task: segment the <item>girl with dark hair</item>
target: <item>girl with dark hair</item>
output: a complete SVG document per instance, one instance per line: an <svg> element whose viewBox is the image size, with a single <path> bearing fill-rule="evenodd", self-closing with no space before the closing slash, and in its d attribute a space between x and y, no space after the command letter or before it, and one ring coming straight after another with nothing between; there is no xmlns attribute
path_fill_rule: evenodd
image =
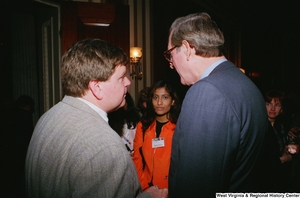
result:
<svg viewBox="0 0 300 198"><path fill-rule="evenodd" d="M140 118L140 116L133 99L129 93L127 91L125 99L126 101L125 106L115 111L108 114L109 122L109 124L113 130L115 130L117 133L122 139L128 151L131 153L133 152L133 141L135 136L137 123L139 122Z"/></svg>
<svg viewBox="0 0 300 198"><path fill-rule="evenodd" d="M177 94L173 86L168 81L162 80L152 86L148 92L149 106L147 104L147 110L141 120L137 125L136 134L134 141L134 149L133 158L143 190L144 190L153 185L155 185L161 188L168 188L168 179L172 142L172 140L181 105Z"/></svg>

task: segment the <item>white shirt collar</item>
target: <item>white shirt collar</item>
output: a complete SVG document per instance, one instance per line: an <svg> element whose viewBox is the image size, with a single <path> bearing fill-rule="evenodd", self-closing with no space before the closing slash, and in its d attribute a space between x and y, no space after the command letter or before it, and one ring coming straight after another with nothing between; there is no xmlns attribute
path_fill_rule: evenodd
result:
<svg viewBox="0 0 300 198"><path fill-rule="evenodd" d="M78 97L76 98L82 101L88 105L94 110L107 122L108 122L108 120L107 113L92 103L82 98Z"/></svg>

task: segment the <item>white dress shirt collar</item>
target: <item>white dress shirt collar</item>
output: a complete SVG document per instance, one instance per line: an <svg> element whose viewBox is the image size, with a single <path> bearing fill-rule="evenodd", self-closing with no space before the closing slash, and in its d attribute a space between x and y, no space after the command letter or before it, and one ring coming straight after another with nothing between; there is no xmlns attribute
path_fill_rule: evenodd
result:
<svg viewBox="0 0 300 198"><path fill-rule="evenodd" d="M82 98L78 97L76 98L82 101L88 105L93 109L107 122L108 122L108 118L107 113L95 105L88 101Z"/></svg>

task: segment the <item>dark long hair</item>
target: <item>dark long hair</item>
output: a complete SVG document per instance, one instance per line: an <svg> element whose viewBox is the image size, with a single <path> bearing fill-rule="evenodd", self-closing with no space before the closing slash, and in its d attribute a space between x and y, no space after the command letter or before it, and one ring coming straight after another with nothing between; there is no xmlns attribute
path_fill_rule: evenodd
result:
<svg viewBox="0 0 300 198"><path fill-rule="evenodd" d="M137 107L142 116L143 117L146 111L147 107L147 106L144 106L144 103L146 103L146 105L149 103L148 93L150 89L150 87L147 87L143 88L143 89L139 91L138 99L137 103Z"/></svg>
<svg viewBox="0 0 300 198"><path fill-rule="evenodd" d="M155 119L156 117L156 113L153 106L152 102L152 98L154 93L156 89L164 87L174 101L174 103L171 107L168 118L170 122L176 124L180 111L181 107L181 103L178 96L174 86L168 81L166 80L160 80L151 87L148 93L148 99L147 109L141 121L142 123L142 129L144 133Z"/></svg>
<svg viewBox="0 0 300 198"><path fill-rule="evenodd" d="M134 101L130 94L127 91L125 99L127 101L126 102L125 106L115 111L108 114L109 121L109 125L121 136L123 136L123 127L125 123L127 124L127 128L129 129L133 129L137 127L136 126L140 119L140 116L138 111L134 103Z"/></svg>

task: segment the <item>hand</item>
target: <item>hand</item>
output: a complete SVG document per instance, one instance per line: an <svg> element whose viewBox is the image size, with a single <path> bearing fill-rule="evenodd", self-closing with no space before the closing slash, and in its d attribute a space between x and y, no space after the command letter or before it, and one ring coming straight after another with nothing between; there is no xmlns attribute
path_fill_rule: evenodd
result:
<svg viewBox="0 0 300 198"><path fill-rule="evenodd" d="M161 193L161 198L168 198L168 189L166 188L162 189L160 189Z"/></svg>
<svg viewBox="0 0 300 198"><path fill-rule="evenodd" d="M288 133L288 135L294 139L298 138L298 134L296 134L300 132L300 127L293 127L293 129L292 127Z"/></svg>
<svg viewBox="0 0 300 198"><path fill-rule="evenodd" d="M146 191L145 189L145 192L149 192L154 198L167 198L168 196L168 190L167 188L161 189L158 188L158 186L153 186L149 187Z"/></svg>
<svg viewBox="0 0 300 198"><path fill-rule="evenodd" d="M287 150L288 150L290 154L298 154L299 150L299 145L292 143L287 146Z"/></svg>
<svg viewBox="0 0 300 198"><path fill-rule="evenodd" d="M280 157L281 163L285 163L291 161L292 160L292 156L287 149L287 146L282 156Z"/></svg>

